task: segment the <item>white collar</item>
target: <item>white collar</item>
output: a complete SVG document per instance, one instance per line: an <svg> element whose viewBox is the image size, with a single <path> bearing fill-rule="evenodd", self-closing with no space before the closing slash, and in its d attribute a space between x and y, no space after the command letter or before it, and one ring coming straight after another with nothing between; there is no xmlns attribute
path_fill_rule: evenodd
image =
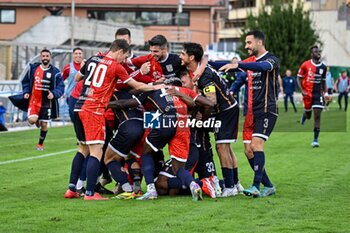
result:
<svg viewBox="0 0 350 233"><path fill-rule="evenodd" d="M168 59L169 55L169 53L167 53L167 56L162 60L157 62L162 63L163 63Z"/></svg>
<svg viewBox="0 0 350 233"><path fill-rule="evenodd" d="M258 57L256 57L256 60L258 60L265 56L268 52L267 50L265 53Z"/></svg>
<svg viewBox="0 0 350 233"><path fill-rule="evenodd" d="M46 68L43 67L42 64L40 64L40 68L44 71L48 70L50 67L50 65Z"/></svg>
<svg viewBox="0 0 350 233"><path fill-rule="evenodd" d="M315 66L317 67L322 65L322 61L321 60L319 64L315 64L312 59L310 59L311 63Z"/></svg>

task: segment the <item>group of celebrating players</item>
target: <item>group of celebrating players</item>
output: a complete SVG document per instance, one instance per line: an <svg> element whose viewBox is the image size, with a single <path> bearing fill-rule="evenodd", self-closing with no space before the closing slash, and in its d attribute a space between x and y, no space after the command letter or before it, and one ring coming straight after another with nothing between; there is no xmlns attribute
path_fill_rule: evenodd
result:
<svg viewBox="0 0 350 233"><path fill-rule="evenodd" d="M123 199L152 200L161 195L191 194L193 200L203 200L202 191L212 198L234 196L240 193L254 197L265 197L275 194L276 190L266 173L264 146L274 127L278 116L277 97L279 66L278 58L265 49L265 34L257 29L246 34L245 46L250 57L240 62L230 63L220 67L221 71L237 70L243 75L247 89L245 118L243 132L244 152L254 173L253 184L245 190L239 182L237 160L231 144L237 140L239 112L239 107L235 99L230 93L230 88L215 70L209 65L201 45L196 43L184 43L180 56L168 52L168 43L164 35L157 35L148 41L150 54L137 57L133 56L130 49L131 38L130 31L126 28L122 28L117 31L109 51L83 60L83 51L80 47L73 50L74 61L63 68L62 77L68 80L66 91L70 113L78 141L78 151L72 161L69 185L64 198L78 198L84 195L84 200L109 200L99 194L99 190L105 191L104 185L111 182L111 176L117 185L114 198ZM52 99L58 99L62 94L62 81L52 82L44 66L40 87L37 75L34 81L30 81L30 74L24 83L28 83L25 98L29 100L29 117L31 123L50 121L51 111L32 108L45 98L52 107ZM303 95L308 104L303 119L310 118L310 110L323 107L315 93L320 93L324 76L317 74L323 67L312 60L310 64L317 68L313 70L303 65L298 73L303 79ZM215 135L215 145L220 162L223 180L217 178L210 138L210 131ZM43 90L46 81L48 94L35 98L34 91ZM147 191L143 193L140 186L142 177L146 181ZM165 160L163 150L167 144L170 158ZM42 149L47 129L39 142L38 149ZM41 54L43 64L45 57L50 52L44 49ZM316 142L319 134L319 125L315 125L315 132ZM203 123L207 121L212 121L220 125ZM197 123L190 126L185 123L190 121ZM197 172L198 179L193 178Z"/></svg>

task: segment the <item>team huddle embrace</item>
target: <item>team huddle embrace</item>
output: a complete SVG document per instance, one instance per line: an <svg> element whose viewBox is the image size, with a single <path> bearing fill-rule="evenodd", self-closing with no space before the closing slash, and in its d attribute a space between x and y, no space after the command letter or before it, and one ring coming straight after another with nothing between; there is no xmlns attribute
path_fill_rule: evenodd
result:
<svg viewBox="0 0 350 233"><path fill-rule="evenodd" d="M79 198L83 196L85 200L109 200L99 194L115 194L112 198L123 199L151 200L163 195L190 194L193 200L203 200L203 192L212 198L221 197L230 197L242 193L250 197L265 197L275 194L276 190L268 177L265 167L264 145L271 133L277 120L277 78L279 70L279 59L265 49L265 35L259 31L253 31L247 34L245 47L251 57L243 61L221 66L220 71L236 70L246 80L239 85L247 85L245 118L243 136L245 154L254 172L254 179L250 188L244 189L240 183L238 175L237 159L231 144L236 142L238 133L239 106L236 100L230 92L230 88L214 68L208 62L201 45L196 43L184 43L181 55L169 53L167 39L159 34L149 40L150 54L137 57L133 56L130 49L130 30L123 28L116 31L116 39L112 43L109 51L83 60L83 49L75 48L73 52L74 61L65 66L61 76L69 82L65 92L78 143L78 150L72 162L69 185L64 198ZM223 179L219 179L213 157L212 140L218 155ZM64 93L48 91L49 95L41 95L41 99L48 98L50 104ZM42 118L39 106L39 113L34 114L35 118L32 123L50 120L50 115ZM116 181L116 188L111 192L103 186ZM34 106L31 93L25 97L30 99L29 107ZM147 190L140 189L142 179L146 184ZM38 146L42 149L46 133ZM163 150L168 145L168 159ZM62 89L61 78L58 86ZM209 139L214 134L215 140ZM261 190L260 183L264 186Z"/></svg>

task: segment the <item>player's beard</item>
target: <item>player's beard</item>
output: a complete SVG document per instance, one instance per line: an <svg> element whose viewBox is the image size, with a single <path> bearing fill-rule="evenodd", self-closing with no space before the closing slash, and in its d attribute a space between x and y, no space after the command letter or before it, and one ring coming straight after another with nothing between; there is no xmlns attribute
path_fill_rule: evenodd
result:
<svg viewBox="0 0 350 233"><path fill-rule="evenodd" d="M256 49L248 49L248 52L249 56L257 56L258 52Z"/></svg>
<svg viewBox="0 0 350 233"><path fill-rule="evenodd" d="M46 59L43 59L42 62L43 65L46 66L50 63L50 60Z"/></svg>

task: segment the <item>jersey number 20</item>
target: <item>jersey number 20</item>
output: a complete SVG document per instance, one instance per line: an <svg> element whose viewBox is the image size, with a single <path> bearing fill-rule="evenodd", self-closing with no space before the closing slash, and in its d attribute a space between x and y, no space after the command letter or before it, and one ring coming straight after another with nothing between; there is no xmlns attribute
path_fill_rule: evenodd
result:
<svg viewBox="0 0 350 233"><path fill-rule="evenodd" d="M101 87L103 83L106 74L107 68L107 66L103 64L96 65L96 63L89 63L87 70L89 74L86 80L85 81L84 85L90 86L91 84L91 77L92 79L92 85L95 87Z"/></svg>

